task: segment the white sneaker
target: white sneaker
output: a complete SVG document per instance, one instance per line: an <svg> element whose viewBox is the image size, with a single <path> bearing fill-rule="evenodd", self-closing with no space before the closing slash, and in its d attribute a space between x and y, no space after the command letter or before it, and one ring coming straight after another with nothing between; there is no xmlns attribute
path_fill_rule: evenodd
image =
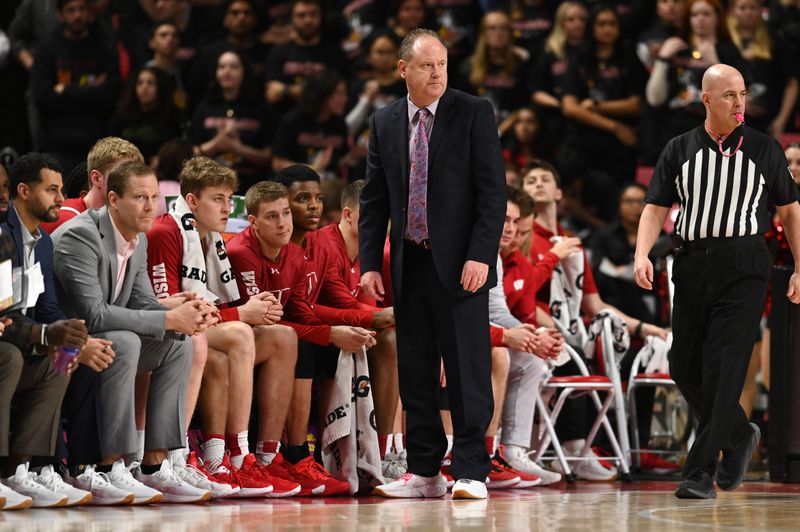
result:
<svg viewBox="0 0 800 532"><path fill-rule="evenodd" d="M407 451L408 450L404 449L398 454L398 459L402 467L407 471L408 469L407 455Z"/></svg>
<svg viewBox="0 0 800 532"><path fill-rule="evenodd" d="M452 487L452 497L455 499L486 499L488 495L486 484L484 482L468 479L458 479Z"/></svg>
<svg viewBox="0 0 800 532"><path fill-rule="evenodd" d="M33 502L32 498L16 492L2 483L0 483L0 499L3 499L3 504L0 508L2 510L11 510L24 509L30 507Z"/></svg>
<svg viewBox="0 0 800 532"><path fill-rule="evenodd" d="M407 468L403 466L397 453L387 452L384 459L382 461L382 474L385 479L395 480L403 476L407 472Z"/></svg>
<svg viewBox="0 0 800 532"><path fill-rule="evenodd" d="M522 472L535 475L541 477L541 486L557 483L562 479L562 475L558 473L543 468L530 459L525 448L510 445L505 447L503 456L509 464L515 469Z"/></svg>
<svg viewBox="0 0 800 532"><path fill-rule="evenodd" d="M124 461L121 459L113 463L111 472L107 475L109 482L115 487L125 491L133 493L134 497L132 504L137 505L152 504L161 502L164 498L164 494L144 484L135 478L131 472L138 469L140 463L134 462L128 467L125 466Z"/></svg>
<svg viewBox="0 0 800 532"><path fill-rule="evenodd" d="M143 474L139 468L136 472L136 476L137 480L149 487L164 494L163 502L168 503L189 503L202 502L211 500L211 491L206 489L201 489L186 482L174 471L168 459L164 459L161 466L160 470L150 475Z"/></svg>
<svg viewBox="0 0 800 532"><path fill-rule="evenodd" d="M34 481L55 493L67 495L68 499L66 506L78 506L87 504L91 502L93 497L90 492L70 485L64 481L58 473L56 473L52 465L46 465L41 471Z"/></svg>
<svg viewBox="0 0 800 532"><path fill-rule="evenodd" d="M446 494L447 490L445 479L441 474L431 477L425 477L409 473L407 473L396 480L376 487L373 494L389 498L412 498L435 497L442 497Z"/></svg>
<svg viewBox="0 0 800 532"><path fill-rule="evenodd" d="M97 472L94 465L87 465L82 473L75 477L70 476L68 472L65 472L64 477L66 482L79 489L90 492L92 496L91 504L97 506L126 505L134 503L134 492L116 487L110 483L108 476L104 473Z"/></svg>
<svg viewBox="0 0 800 532"><path fill-rule="evenodd" d="M61 507L66 506L69 497L63 493L53 491L36 482L37 473L28 471L28 462L18 466L14 475L3 480L3 483L17 493L32 498L32 507Z"/></svg>
<svg viewBox="0 0 800 532"><path fill-rule="evenodd" d="M213 481L196 468L189 465L177 465L173 464L172 468L175 473L181 480L190 485L201 490L210 492L212 499L224 498L234 496L239 492L241 488Z"/></svg>
<svg viewBox="0 0 800 532"><path fill-rule="evenodd" d="M608 469L601 465L597 459L596 455L592 453L587 456L591 460L570 461L570 466L572 471L578 479L589 481L612 481L616 479L617 475L616 471ZM551 467L558 471L562 471L560 460L554 460ZM572 456L579 456L577 452L574 454L567 454L567 457Z"/></svg>

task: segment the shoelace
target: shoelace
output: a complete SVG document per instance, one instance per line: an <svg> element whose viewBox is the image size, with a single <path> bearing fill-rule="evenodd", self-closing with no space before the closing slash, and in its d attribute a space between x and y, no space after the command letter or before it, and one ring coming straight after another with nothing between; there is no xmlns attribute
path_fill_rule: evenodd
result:
<svg viewBox="0 0 800 532"><path fill-rule="evenodd" d="M22 486L29 489L40 490L45 487L35 481L37 474L29 471L22 475L15 474L15 480Z"/></svg>
<svg viewBox="0 0 800 532"><path fill-rule="evenodd" d="M48 474L40 474L38 477L39 481L38 483L55 492L63 489L69 486L56 472L50 469ZM45 472L45 469L42 469L43 473Z"/></svg>
<svg viewBox="0 0 800 532"><path fill-rule="evenodd" d="M209 482L209 479L203 475L196 469L188 465L182 467L176 468L172 468L180 478L181 472L187 477L189 477L184 480L189 483L194 485L197 484L204 484Z"/></svg>
<svg viewBox="0 0 800 532"><path fill-rule="evenodd" d="M159 470L154 475L175 487L180 487L185 483L171 466L167 471Z"/></svg>
<svg viewBox="0 0 800 532"><path fill-rule="evenodd" d="M112 473L119 482L127 486L137 488L143 485L143 484L134 478L133 473L140 466L140 462L132 462L129 466L117 469L115 473L112 469ZM106 478L110 479L110 475Z"/></svg>
<svg viewBox="0 0 800 532"><path fill-rule="evenodd" d="M302 463L298 463L296 468L302 473L304 473L315 480L326 480L330 476L324 468L314 460L307 460Z"/></svg>
<svg viewBox="0 0 800 532"><path fill-rule="evenodd" d="M102 472L97 472L92 466L88 466L85 470L83 474L79 476L89 475L89 491L93 491L95 487L95 482L97 482L97 487L103 488L111 486L111 482L107 474Z"/></svg>

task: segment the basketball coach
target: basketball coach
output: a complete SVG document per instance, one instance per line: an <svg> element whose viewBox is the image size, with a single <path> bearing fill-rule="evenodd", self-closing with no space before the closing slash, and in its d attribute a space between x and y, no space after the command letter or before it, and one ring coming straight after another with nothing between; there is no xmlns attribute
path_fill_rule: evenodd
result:
<svg viewBox="0 0 800 532"><path fill-rule="evenodd" d="M485 480L491 466L483 438L493 412L488 307L488 290L496 284L495 266L505 213L505 174L493 110L490 102L447 87L447 51L434 31L419 29L407 34L400 48L399 70L407 85L408 95L377 111L372 118L365 187L361 195L359 230L360 239L361 285L367 294L380 300L385 292L380 274L387 226L391 219L391 270L397 331L400 394L407 416L408 475L378 488L376 493L389 497L442 497L446 492L446 483L439 470L447 445L439 413L440 360L443 360L455 434L451 471L455 479L453 498L486 498Z"/></svg>

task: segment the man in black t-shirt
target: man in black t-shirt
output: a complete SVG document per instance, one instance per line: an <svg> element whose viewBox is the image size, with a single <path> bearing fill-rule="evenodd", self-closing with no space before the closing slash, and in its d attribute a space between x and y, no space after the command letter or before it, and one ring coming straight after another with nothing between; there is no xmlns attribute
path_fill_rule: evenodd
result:
<svg viewBox="0 0 800 532"><path fill-rule="evenodd" d="M322 31L322 4L320 0L296 0L291 7L291 17L294 34L293 40L283 45L279 45L272 49L268 57L265 70L267 102L283 111L289 110L299 98L303 84L308 76L328 68L344 74L346 65L344 55L338 43L324 42Z"/></svg>
<svg viewBox="0 0 800 532"><path fill-rule="evenodd" d="M716 498L712 478L716 470L717 486L726 491L736 488L743 479L760 436L757 425L749 424L739 401L766 296L772 260L762 235L771 227L766 202L773 201L784 224L787 239L795 255L800 252L800 207L796 187L782 151L775 140L743 124L746 93L743 77L735 68L719 63L706 70L702 82L702 98L706 111L706 124L671 140L661 155L645 200L647 204L640 220L633 277L642 288L652 289L653 269L648 254L673 203L681 206L676 226L675 260L672 276L675 286L673 309L673 344L669 355L670 373L698 419L697 437L685 462L683 481L675 493L678 498ZM800 303L800 268L790 278L787 296L794 303ZM720 450L723 458L716 464Z"/></svg>

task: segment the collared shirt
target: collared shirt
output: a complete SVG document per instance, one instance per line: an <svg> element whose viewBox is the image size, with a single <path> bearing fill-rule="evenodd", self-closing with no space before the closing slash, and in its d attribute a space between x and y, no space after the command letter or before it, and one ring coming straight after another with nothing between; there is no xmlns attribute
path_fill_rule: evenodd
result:
<svg viewBox="0 0 800 532"><path fill-rule="evenodd" d="M418 126L417 112L420 108L415 105L409 96L407 96L408 106L409 132L409 155L411 152L411 143ZM438 105L440 98L425 107L430 112L431 116L427 123L427 134L429 140L430 138Z"/></svg>
<svg viewBox="0 0 800 532"><path fill-rule="evenodd" d="M115 249L117 257L117 272L113 301L117 299L121 292L125 276L128 260L134 253L139 241L138 235L131 240L126 241L114 222L113 217L109 216L114 230Z"/></svg>
<svg viewBox="0 0 800 532"><path fill-rule="evenodd" d="M42 236L42 235L38 228L32 233L28 229L24 223L20 220L20 224L23 247L23 265L26 271L35 264L35 247L37 242Z"/></svg>

